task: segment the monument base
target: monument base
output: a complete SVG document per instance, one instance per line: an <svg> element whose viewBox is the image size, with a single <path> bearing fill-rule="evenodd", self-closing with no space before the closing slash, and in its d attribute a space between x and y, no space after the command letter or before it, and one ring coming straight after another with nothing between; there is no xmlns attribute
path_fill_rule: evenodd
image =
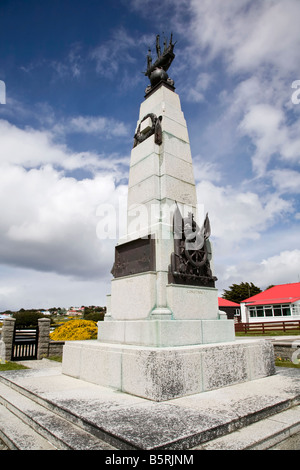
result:
<svg viewBox="0 0 300 470"><path fill-rule="evenodd" d="M66 342L64 347L62 373L85 381L119 390L123 392L158 402L211 390L272 375L275 373L273 345L265 340L239 340L226 343L220 343L160 348L120 344L102 343L96 340Z"/></svg>
<svg viewBox="0 0 300 470"><path fill-rule="evenodd" d="M150 319L157 309L165 308L169 309L170 316L175 320L218 319L218 291L216 288L201 286L195 286L167 283L167 273L159 273L148 271L148 272L125 276L111 280L111 295L108 296L107 314L105 316L105 322L109 319L120 321L127 320L146 320ZM156 298L160 295L163 301L159 305Z"/></svg>
<svg viewBox="0 0 300 470"><path fill-rule="evenodd" d="M230 320L160 320L110 321L98 322L98 340L102 343L116 343L122 345L131 345L155 347L173 347L235 341L234 321Z"/></svg>

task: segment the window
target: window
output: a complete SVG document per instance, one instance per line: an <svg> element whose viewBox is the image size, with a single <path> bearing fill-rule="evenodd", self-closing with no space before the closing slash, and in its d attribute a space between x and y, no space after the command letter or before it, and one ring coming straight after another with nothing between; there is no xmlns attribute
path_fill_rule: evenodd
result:
<svg viewBox="0 0 300 470"><path fill-rule="evenodd" d="M300 304L293 304L291 307L292 311L292 315L297 316L299 316L300 314Z"/></svg>
<svg viewBox="0 0 300 470"><path fill-rule="evenodd" d="M294 315L300 315L300 307L298 304L297 306L293 305L292 307L288 304L274 304L276 305L254 306L248 307L250 318L263 317L280 317L285 316L283 317Z"/></svg>
<svg viewBox="0 0 300 470"><path fill-rule="evenodd" d="M257 307L256 309L257 313L257 317L262 317L264 316L264 312L263 307Z"/></svg>
<svg viewBox="0 0 300 470"><path fill-rule="evenodd" d="M280 316L282 315L281 306L282 305L275 305L274 308L274 316Z"/></svg>
<svg viewBox="0 0 300 470"><path fill-rule="evenodd" d="M282 314L285 316L290 316L291 314L291 310L289 305L282 305Z"/></svg>
<svg viewBox="0 0 300 470"><path fill-rule="evenodd" d="M251 318L256 317L256 307L251 307L249 308L250 316Z"/></svg>
<svg viewBox="0 0 300 470"><path fill-rule="evenodd" d="M273 311L272 306L265 306L264 308L264 312L266 317L272 317L273 315Z"/></svg>

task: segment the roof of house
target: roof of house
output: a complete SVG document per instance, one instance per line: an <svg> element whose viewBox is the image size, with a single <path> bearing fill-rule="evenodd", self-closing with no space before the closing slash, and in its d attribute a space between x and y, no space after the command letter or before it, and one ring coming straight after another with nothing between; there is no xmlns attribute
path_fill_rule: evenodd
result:
<svg viewBox="0 0 300 470"><path fill-rule="evenodd" d="M297 283L285 284L275 286L268 289L256 295L242 301L242 303L245 303L250 306L258 305L277 304L292 303L300 300L300 282Z"/></svg>
<svg viewBox="0 0 300 470"><path fill-rule="evenodd" d="M241 306L239 304L228 300L220 297L218 297L218 303L219 307L237 307Z"/></svg>

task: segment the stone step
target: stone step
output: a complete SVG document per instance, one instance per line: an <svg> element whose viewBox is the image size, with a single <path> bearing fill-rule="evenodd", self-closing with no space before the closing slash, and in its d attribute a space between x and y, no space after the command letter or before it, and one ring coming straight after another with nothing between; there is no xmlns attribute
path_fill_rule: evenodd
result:
<svg viewBox="0 0 300 470"><path fill-rule="evenodd" d="M44 438L30 427L3 405L0 405L0 438L8 449L13 450L57 450L57 448L46 439ZM3 450L3 445L0 440L0 450Z"/></svg>
<svg viewBox="0 0 300 470"><path fill-rule="evenodd" d="M300 431L300 408L299 370L280 371L274 376L203 393L164 402L154 402L93 384L61 374L61 370L47 369L4 372L0 374L0 385L6 385L0 391L3 400L9 388L16 393L14 401L11 396L6 400L30 417L30 426L37 422L43 429L38 431L56 447L58 442L45 433L44 429L64 444L74 448L101 448L117 450L201 450L213 448L268 448ZM96 446L92 443L80 438L82 430L97 439ZM49 412L50 419L42 417ZM69 424L76 426L68 431ZM35 405L39 405L38 414ZM58 424L58 418L64 419ZM69 441L64 440L67 434ZM223 436L225 440L218 440Z"/></svg>
<svg viewBox="0 0 300 470"><path fill-rule="evenodd" d="M197 446L192 450L265 450L270 449L285 441L287 441L300 432L300 406L296 406L276 414L268 418L252 424L241 429L221 437L212 440L199 446ZM298 448L300 451L300 438L298 438Z"/></svg>
<svg viewBox="0 0 300 470"><path fill-rule="evenodd" d="M21 393L21 389L17 390L1 382L0 387L0 437L9 448L21 450L48 450L52 449L69 450L113 450L114 448L102 440L77 426L61 416L38 403L33 399L26 396Z"/></svg>

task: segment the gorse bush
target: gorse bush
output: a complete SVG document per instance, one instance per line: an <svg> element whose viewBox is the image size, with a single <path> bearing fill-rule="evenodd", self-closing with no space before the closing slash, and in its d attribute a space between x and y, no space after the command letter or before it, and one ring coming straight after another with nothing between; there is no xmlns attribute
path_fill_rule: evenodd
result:
<svg viewBox="0 0 300 470"><path fill-rule="evenodd" d="M81 340L97 339L97 332L98 330L96 322L92 321L84 320L70 320L63 325L57 328L50 334L50 338L55 341Z"/></svg>

